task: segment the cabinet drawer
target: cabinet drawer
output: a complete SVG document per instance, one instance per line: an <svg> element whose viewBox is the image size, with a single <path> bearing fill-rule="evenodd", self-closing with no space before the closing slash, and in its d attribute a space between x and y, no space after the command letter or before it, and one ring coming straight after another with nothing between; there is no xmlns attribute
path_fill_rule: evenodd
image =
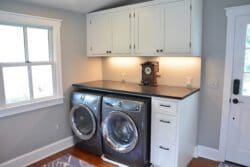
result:
<svg viewBox="0 0 250 167"><path fill-rule="evenodd" d="M153 116L153 124L152 135L153 133L155 137L154 139L157 143L162 144L166 143L167 142L174 142L176 139L177 126L176 117L174 116L167 115L158 113L154 113Z"/></svg>
<svg viewBox="0 0 250 167"><path fill-rule="evenodd" d="M153 112L161 113L165 114L169 114L176 115L177 113L177 104L174 102L167 101L163 100L153 100L152 102Z"/></svg>
<svg viewBox="0 0 250 167"><path fill-rule="evenodd" d="M163 145L155 145L152 149L152 153L151 155L152 159L153 167L174 167L175 165L175 147L174 145L170 145L167 144Z"/></svg>

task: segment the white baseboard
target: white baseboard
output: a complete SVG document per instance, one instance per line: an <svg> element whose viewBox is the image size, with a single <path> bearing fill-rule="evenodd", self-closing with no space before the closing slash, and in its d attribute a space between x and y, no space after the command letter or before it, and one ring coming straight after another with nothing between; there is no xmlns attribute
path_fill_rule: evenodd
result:
<svg viewBox="0 0 250 167"><path fill-rule="evenodd" d="M51 144L38 149L28 153L15 158L0 164L0 167L13 167L17 166L19 167L26 166L33 163L45 158L56 153L61 151L74 145L73 136L71 136ZM194 153L194 157L200 157L216 161L219 161L221 156L219 150L200 145L198 145L195 149Z"/></svg>
<svg viewBox="0 0 250 167"><path fill-rule="evenodd" d="M221 154L220 154L219 150L213 148L205 147L207 146L198 145L196 149L196 152L194 156L199 157L200 157L216 161L220 161Z"/></svg>
<svg viewBox="0 0 250 167"><path fill-rule="evenodd" d="M56 153L61 151L74 145L73 136L71 136L66 138L51 144L38 149L28 153L15 158L0 164L0 167L19 167L26 166L33 163L45 158Z"/></svg>
<svg viewBox="0 0 250 167"><path fill-rule="evenodd" d="M196 146L194 150L193 158L194 156L194 158L198 158L199 157L198 152L198 146Z"/></svg>

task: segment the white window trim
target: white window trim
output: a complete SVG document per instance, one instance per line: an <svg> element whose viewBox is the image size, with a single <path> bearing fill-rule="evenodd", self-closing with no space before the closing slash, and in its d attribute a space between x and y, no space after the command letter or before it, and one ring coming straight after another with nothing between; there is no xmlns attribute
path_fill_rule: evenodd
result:
<svg viewBox="0 0 250 167"><path fill-rule="evenodd" d="M33 26L49 27L51 28L53 32L52 36L53 40L52 39L53 45L53 57L55 64L55 78L54 78L56 85L54 90L55 96L48 98L33 100L26 102L19 103L11 105L0 104L0 118L3 117L21 113L35 110L52 106L60 104L62 104L64 99L63 94L62 78L61 55L61 37L60 39L61 32L60 27L61 29L61 24L62 20L41 17L29 15L13 13L4 11L0 11L0 21L1 23L10 24L17 24ZM1 88L2 86L0 85L0 92L5 91ZM0 71L0 75L2 75L1 69ZM0 96L2 96L1 93Z"/></svg>

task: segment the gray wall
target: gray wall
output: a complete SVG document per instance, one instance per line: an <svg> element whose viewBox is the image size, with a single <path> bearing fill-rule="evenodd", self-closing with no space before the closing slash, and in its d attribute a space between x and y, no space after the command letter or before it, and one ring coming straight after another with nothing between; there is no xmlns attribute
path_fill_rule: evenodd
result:
<svg viewBox="0 0 250 167"><path fill-rule="evenodd" d="M86 51L86 33L85 16L69 12L49 8L37 7L31 5L4 1L0 1L0 10L5 10L7 11L63 19L62 28L62 46L63 80L65 99L66 104L57 106L3 118L0 118L0 163L5 161L62 139L71 135L70 129L68 125L69 97L72 83L91 80L101 79L101 60L92 58L88 60L85 55ZM224 8L238 5L249 4L250 0L204 0L203 52L202 63L202 76L199 133L199 144L218 149L219 143L219 137L220 129L223 77L225 52L226 30L226 20ZM209 88L208 81L218 81L218 89ZM59 130L56 130L56 125L60 125Z"/></svg>
<svg viewBox="0 0 250 167"><path fill-rule="evenodd" d="M201 97L200 113L199 124L199 144L202 145L218 149L219 147L219 140L221 119L222 97L223 87L224 67L225 53L226 31L226 19L225 12L224 8L229 7L242 5L246 4L250 4L250 0L204 0L203 29L203 41L202 74ZM216 89L210 88L208 85L209 82L213 82L218 80L218 88Z"/></svg>
<svg viewBox="0 0 250 167"><path fill-rule="evenodd" d="M65 99L65 104L39 110L2 118L0 118L0 163L11 159L59 140L72 135L69 126L68 120L69 104L68 106L69 98L69 94L71 90L71 84L75 82L80 82L92 80L101 79L101 59L87 59L86 54L86 33L85 16L83 15L49 8L37 7L30 5L4 1L0 1L0 10L34 15L53 18L63 19L61 32L62 44L62 55L63 83ZM56 125L61 127L56 131Z"/></svg>

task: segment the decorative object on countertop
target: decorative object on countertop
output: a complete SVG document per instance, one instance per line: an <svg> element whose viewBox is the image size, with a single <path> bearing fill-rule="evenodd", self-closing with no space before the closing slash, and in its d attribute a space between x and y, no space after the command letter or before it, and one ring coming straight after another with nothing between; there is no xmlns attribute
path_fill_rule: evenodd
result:
<svg viewBox="0 0 250 167"><path fill-rule="evenodd" d="M158 77L160 76L156 74L159 72L159 62L155 61L149 62L150 61L146 62L142 64L141 63L142 69L142 76L141 85L146 86L157 86L157 77Z"/></svg>
<svg viewBox="0 0 250 167"><path fill-rule="evenodd" d="M193 78L192 77L188 77L187 80L186 86L188 89L192 89L193 87Z"/></svg>
<svg viewBox="0 0 250 167"><path fill-rule="evenodd" d="M61 157L55 160L44 165L42 166L45 167L95 167L95 166L88 163L73 156L69 154L66 154Z"/></svg>

